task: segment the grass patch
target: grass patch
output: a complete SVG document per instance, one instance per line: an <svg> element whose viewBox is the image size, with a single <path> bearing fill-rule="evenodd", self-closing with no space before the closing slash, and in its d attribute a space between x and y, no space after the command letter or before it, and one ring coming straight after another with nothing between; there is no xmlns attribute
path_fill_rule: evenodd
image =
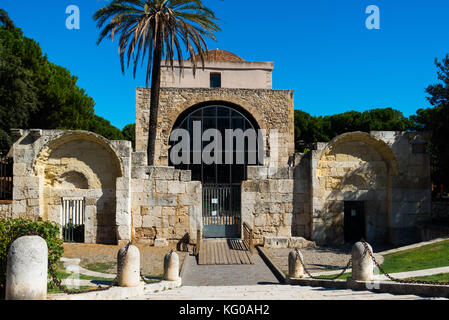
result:
<svg viewBox="0 0 449 320"><path fill-rule="evenodd" d="M159 274L161 275L148 275L144 276L145 280L147 281L145 282L158 283L156 282L161 282L163 278L163 274Z"/></svg>
<svg viewBox="0 0 449 320"><path fill-rule="evenodd" d="M434 268L449 266L449 240L427 245L421 247L390 254L384 256L384 262L381 266L386 272L391 273L403 272Z"/></svg>
<svg viewBox="0 0 449 320"><path fill-rule="evenodd" d="M104 273L109 273L109 270L116 268L116 265L113 263L90 263L92 264L87 264L85 268L91 271L99 272Z"/></svg>
<svg viewBox="0 0 449 320"><path fill-rule="evenodd" d="M55 272L58 279L63 280L68 278L74 274L72 273L67 273L62 262L58 262ZM79 279L81 280L100 281L107 282L107 284L101 284L104 285L109 285L114 279L98 277L79 274ZM51 294L64 293L56 285L53 280L48 283L47 290L48 293ZM82 286L78 289L73 289L74 290L86 290L92 288L97 288L96 284L91 286ZM49 273L49 279L52 279L51 275ZM66 288L68 286L63 286Z"/></svg>
<svg viewBox="0 0 449 320"><path fill-rule="evenodd" d="M350 277L352 277L352 273L344 273L344 274L339 277L340 278L334 279L337 280L342 280L346 279ZM317 278L324 279L332 279L337 275L335 274L333 275L323 275L317 276Z"/></svg>
<svg viewBox="0 0 449 320"><path fill-rule="evenodd" d="M415 277L407 279L407 280L422 281L442 282L449 282L449 273L441 273L443 274L439 274L426 276Z"/></svg>

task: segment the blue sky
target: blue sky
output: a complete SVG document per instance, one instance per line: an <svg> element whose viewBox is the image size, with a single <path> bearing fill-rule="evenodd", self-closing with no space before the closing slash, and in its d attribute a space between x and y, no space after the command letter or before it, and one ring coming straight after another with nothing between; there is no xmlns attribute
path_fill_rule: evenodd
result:
<svg viewBox="0 0 449 320"><path fill-rule="evenodd" d="M295 94L295 108L303 110L313 115L328 115L353 110L361 111L379 107L390 107L400 110L407 116L415 113L418 108L429 107L424 89L437 81L434 59L444 57L449 51L449 0L369 0L320 0L308 1L296 0L280 1L258 0L203 0L204 4L214 10L222 30L217 35L217 41L207 41L210 49L220 48L233 52L248 61L274 61L273 89L293 89ZM76 0L36 1L3 1L2 6L18 26L24 30L25 35L38 41L51 61L67 68L79 78L78 84L96 101L95 112L120 128L135 121L135 87L145 85L145 77L143 68L134 80L130 69L122 76L117 50L117 44L108 40L97 47L96 42L98 31L92 18L95 11L109 2L104 0ZM81 20L80 30L68 30L64 24L68 16L65 12L68 5L76 5L80 8ZM380 30L368 30L365 26L365 21L368 16L365 12L367 5L377 5L380 10Z"/></svg>

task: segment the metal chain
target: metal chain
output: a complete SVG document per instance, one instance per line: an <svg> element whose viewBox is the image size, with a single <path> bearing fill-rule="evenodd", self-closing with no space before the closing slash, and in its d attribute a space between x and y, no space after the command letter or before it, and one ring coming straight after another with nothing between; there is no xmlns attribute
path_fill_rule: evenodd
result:
<svg viewBox="0 0 449 320"><path fill-rule="evenodd" d="M340 273L333 277L329 278L322 278L315 276L312 275L302 260L301 255L298 248L296 248L295 251L296 252L301 264L302 264L304 270L310 278L314 279L323 280L335 280L343 275L351 265L352 263L352 258L350 259L349 260L345 267L344 267Z"/></svg>
<svg viewBox="0 0 449 320"><path fill-rule="evenodd" d="M376 260L373 253L372 252L368 246L368 244L362 239L360 242L362 243L365 249L365 252L369 252L368 253L376 266L386 277L392 281L400 283L413 284L420 284L439 285L449 285L449 282L442 282L428 281L412 280L400 279L393 277L386 272Z"/></svg>

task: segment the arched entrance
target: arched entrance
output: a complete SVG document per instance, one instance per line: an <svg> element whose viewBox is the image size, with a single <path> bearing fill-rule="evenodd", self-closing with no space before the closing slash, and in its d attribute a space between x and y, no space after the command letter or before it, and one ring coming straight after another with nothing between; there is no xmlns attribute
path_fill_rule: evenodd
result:
<svg viewBox="0 0 449 320"><path fill-rule="evenodd" d="M233 238L240 237L241 225L241 183L247 178L247 165L258 165L262 162L259 158L263 145L259 136L259 127L253 117L243 109L237 106L222 102L211 103L198 105L189 109L179 116L172 130L181 129L188 133L189 139L188 160L180 164L174 161L172 152L169 152L169 165L184 170L192 170L192 180L201 181L203 185L203 237L208 238ZM180 141L172 138L170 143L171 149ZM210 147L215 142L215 148Z"/></svg>

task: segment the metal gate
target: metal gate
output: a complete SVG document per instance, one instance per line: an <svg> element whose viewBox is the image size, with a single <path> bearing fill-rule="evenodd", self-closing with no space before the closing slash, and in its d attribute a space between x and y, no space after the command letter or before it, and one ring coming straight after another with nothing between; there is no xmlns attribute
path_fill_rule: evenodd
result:
<svg viewBox="0 0 449 320"><path fill-rule="evenodd" d="M207 185L203 187L203 211L202 215L203 225L203 238L240 238L241 228L241 185L221 185L207 186Z"/></svg>
<svg viewBox="0 0 449 320"><path fill-rule="evenodd" d="M64 241L69 242L73 242L84 243L85 216L85 202L84 198L62 198L62 232Z"/></svg>
<svg viewBox="0 0 449 320"><path fill-rule="evenodd" d="M13 178L13 159L8 157L4 156L5 152L0 151L0 200L12 200Z"/></svg>

